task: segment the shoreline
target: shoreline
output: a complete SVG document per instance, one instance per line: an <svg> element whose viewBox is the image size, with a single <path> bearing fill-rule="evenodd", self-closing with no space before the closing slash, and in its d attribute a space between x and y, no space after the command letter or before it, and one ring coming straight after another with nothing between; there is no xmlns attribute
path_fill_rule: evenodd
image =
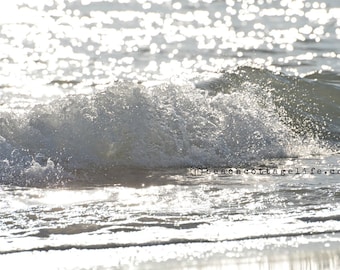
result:
<svg viewBox="0 0 340 270"><path fill-rule="evenodd" d="M169 269L221 269L226 266L230 269L322 269L340 269L340 248L338 244L340 239L340 233L291 237L280 237L273 239L264 238L255 240L229 241L213 243L199 243L173 244L142 247L132 247L100 249L72 249L64 250L23 252L0 255L1 263L8 269L17 269L24 261L25 267L34 267L34 269L126 269L158 269L162 268Z"/></svg>

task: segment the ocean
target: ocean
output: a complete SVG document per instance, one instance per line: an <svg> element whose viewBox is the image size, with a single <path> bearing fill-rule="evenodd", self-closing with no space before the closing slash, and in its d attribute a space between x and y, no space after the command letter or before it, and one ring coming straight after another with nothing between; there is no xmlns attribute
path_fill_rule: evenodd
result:
<svg viewBox="0 0 340 270"><path fill-rule="evenodd" d="M276 0L14 0L0 2L0 264L2 269L324 269L340 269L340 47L340 4L336 1Z"/></svg>

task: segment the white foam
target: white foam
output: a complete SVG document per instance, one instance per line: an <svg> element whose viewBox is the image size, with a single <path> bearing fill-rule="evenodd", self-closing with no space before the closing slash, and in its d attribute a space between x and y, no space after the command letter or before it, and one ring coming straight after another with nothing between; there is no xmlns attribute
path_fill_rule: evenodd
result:
<svg viewBox="0 0 340 270"><path fill-rule="evenodd" d="M216 90L195 88L191 83L165 83L148 87L125 82L118 83L106 90L90 95L75 95L55 100L49 104L35 106L24 118L16 119L7 115L6 123L2 125L2 132L7 139L2 138L0 144L3 164L9 161L9 165L3 165L1 171L3 180L10 175L16 178L45 178L58 178L63 173L77 169L83 170L118 166L122 167L139 168L181 167L202 165L225 166L237 166L261 162L266 159L303 155L321 151L314 139L306 138L302 141L281 118L277 105L273 100L270 91L264 91L260 86L240 77L238 86L229 85L225 78L222 85L214 86ZM13 153L18 153L19 158L13 159Z"/></svg>

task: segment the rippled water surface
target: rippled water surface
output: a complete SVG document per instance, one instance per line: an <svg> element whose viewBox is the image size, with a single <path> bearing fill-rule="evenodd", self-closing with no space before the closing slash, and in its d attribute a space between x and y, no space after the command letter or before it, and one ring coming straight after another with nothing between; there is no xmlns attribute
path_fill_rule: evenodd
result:
<svg viewBox="0 0 340 270"><path fill-rule="evenodd" d="M340 269L339 233L340 229L340 68L339 64L340 6L336 1L268 0L257 1L247 0L137 0L63 0L37 1L14 0L0 3L0 262L7 269L30 268L41 269L211 269Z"/></svg>

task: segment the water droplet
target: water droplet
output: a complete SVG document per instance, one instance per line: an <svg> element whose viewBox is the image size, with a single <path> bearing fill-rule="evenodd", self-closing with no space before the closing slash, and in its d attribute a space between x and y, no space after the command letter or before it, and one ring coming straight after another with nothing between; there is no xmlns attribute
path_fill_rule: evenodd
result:
<svg viewBox="0 0 340 270"><path fill-rule="evenodd" d="M253 134L255 139L259 140L263 138L263 136L259 131L255 131Z"/></svg>

